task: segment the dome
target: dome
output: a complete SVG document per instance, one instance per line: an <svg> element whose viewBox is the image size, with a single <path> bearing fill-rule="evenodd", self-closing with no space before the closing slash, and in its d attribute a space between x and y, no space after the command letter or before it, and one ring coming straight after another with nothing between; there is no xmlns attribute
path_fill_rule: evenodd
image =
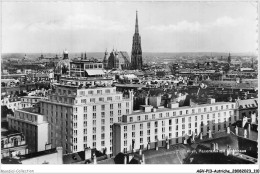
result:
<svg viewBox="0 0 260 174"><path fill-rule="evenodd" d="M64 54L68 54L68 51L66 50L62 53Z"/></svg>
<svg viewBox="0 0 260 174"><path fill-rule="evenodd" d="M68 72L70 65L70 60L68 59L62 59L64 60L60 60L57 64L55 68L56 73L66 74Z"/></svg>

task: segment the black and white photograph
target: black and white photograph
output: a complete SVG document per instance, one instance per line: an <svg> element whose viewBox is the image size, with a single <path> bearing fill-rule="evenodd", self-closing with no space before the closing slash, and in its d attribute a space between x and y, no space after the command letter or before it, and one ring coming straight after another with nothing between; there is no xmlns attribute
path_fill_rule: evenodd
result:
<svg viewBox="0 0 260 174"><path fill-rule="evenodd" d="M1 7L1 156L1 173L69 173L95 172L104 173L114 171L128 172L215 173L259 173L258 160L258 109L259 1L125 1L119 0L97 1L9 1L1 0ZM55 165L50 168L43 164Z"/></svg>

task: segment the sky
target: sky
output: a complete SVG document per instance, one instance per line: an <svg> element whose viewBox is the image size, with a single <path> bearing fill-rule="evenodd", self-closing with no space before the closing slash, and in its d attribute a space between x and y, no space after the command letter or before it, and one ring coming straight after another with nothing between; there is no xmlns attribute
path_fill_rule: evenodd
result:
<svg viewBox="0 0 260 174"><path fill-rule="evenodd" d="M103 52L107 49L110 52L113 48L122 51L131 52L132 40L135 28L135 20L136 10L138 11L139 31L141 38L142 48L143 52L251 52L255 52L257 46L256 41L257 37L256 33L257 27L257 4L250 2L142 2L77 2L64 2L59 1L55 2L2 2L2 53L33 53L40 52L45 53L49 52L54 53L59 53L66 49L70 52Z"/></svg>

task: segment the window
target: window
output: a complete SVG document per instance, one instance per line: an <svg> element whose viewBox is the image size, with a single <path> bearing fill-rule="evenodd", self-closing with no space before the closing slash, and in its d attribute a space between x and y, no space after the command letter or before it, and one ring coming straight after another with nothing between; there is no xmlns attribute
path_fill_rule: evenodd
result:
<svg viewBox="0 0 260 174"><path fill-rule="evenodd" d="M228 107L230 106L226 105L226 109L230 108Z"/></svg>
<svg viewBox="0 0 260 174"><path fill-rule="evenodd" d="M105 132L105 126L102 126L101 128L101 132Z"/></svg>
<svg viewBox="0 0 260 174"><path fill-rule="evenodd" d="M140 136L143 136L143 131L140 131Z"/></svg>
<svg viewBox="0 0 260 174"><path fill-rule="evenodd" d="M112 101L112 97L107 97L107 101Z"/></svg>
<svg viewBox="0 0 260 174"><path fill-rule="evenodd" d="M93 106L93 110L95 113L96 109L96 106Z"/></svg>
<svg viewBox="0 0 260 174"><path fill-rule="evenodd" d="M87 112L87 106L84 106L84 112Z"/></svg>
<svg viewBox="0 0 260 174"><path fill-rule="evenodd" d="M140 138L140 143L143 143L143 138Z"/></svg>
<svg viewBox="0 0 260 174"><path fill-rule="evenodd" d="M207 110L207 108L204 108L204 112L208 111Z"/></svg>
<svg viewBox="0 0 260 174"><path fill-rule="evenodd" d="M127 126L124 126L124 130L126 133L127 129Z"/></svg>
<svg viewBox="0 0 260 174"><path fill-rule="evenodd" d="M156 120L155 125L155 127L158 127L158 122Z"/></svg>
<svg viewBox="0 0 260 174"><path fill-rule="evenodd" d="M124 141L124 146L127 146L127 140Z"/></svg>
<svg viewBox="0 0 260 174"><path fill-rule="evenodd" d="M197 122L195 122L195 127L197 127Z"/></svg>
<svg viewBox="0 0 260 174"><path fill-rule="evenodd" d="M135 125L132 125L132 130L135 130Z"/></svg>
<svg viewBox="0 0 260 174"><path fill-rule="evenodd" d="M129 114L129 109L126 109L126 114Z"/></svg>
<svg viewBox="0 0 260 174"><path fill-rule="evenodd" d="M113 104L110 104L110 109L113 109Z"/></svg>
<svg viewBox="0 0 260 174"><path fill-rule="evenodd" d="M173 112L173 116L176 116L176 112Z"/></svg>
<svg viewBox="0 0 260 174"><path fill-rule="evenodd" d="M132 136L134 139L135 135L135 132L132 132Z"/></svg>
<svg viewBox="0 0 260 174"><path fill-rule="evenodd" d="M162 130L162 132L165 132L165 127L163 127Z"/></svg>
<svg viewBox="0 0 260 174"><path fill-rule="evenodd" d="M101 117L104 118L105 116L105 112L101 112Z"/></svg>
<svg viewBox="0 0 260 174"><path fill-rule="evenodd" d="M140 129L143 129L143 124L140 124Z"/></svg>
<svg viewBox="0 0 260 174"><path fill-rule="evenodd" d="M147 123L147 128L150 129L150 123Z"/></svg>
<svg viewBox="0 0 260 174"><path fill-rule="evenodd" d="M90 101L91 102L95 103L95 98L91 98Z"/></svg>
<svg viewBox="0 0 260 174"><path fill-rule="evenodd" d="M102 94L102 90L97 90L97 94Z"/></svg>
<svg viewBox="0 0 260 174"><path fill-rule="evenodd" d="M93 124L95 127L96 123L96 120L93 120Z"/></svg>
<svg viewBox="0 0 260 174"><path fill-rule="evenodd" d="M93 119L96 119L96 113L93 113Z"/></svg>
<svg viewBox="0 0 260 174"><path fill-rule="evenodd" d="M133 117L130 117L130 122L133 122Z"/></svg>
<svg viewBox="0 0 260 174"><path fill-rule="evenodd" d="M187 109L186 112L187 115L189 113Z"/></svg>
<svg viewBox="0 0 260 174"><path fill-rule="evenodd" d="M127 139L127 133L124 133L124 139Z"/></svg>
<svg viewBox="0 0 260 174"><path fill-rule="evenodd" d="M105 123L105 119L101 119L101 124L104 125Z"/></svg>
<svg viewBox="0 0 260 174"><path fill-rule="evenodd" d="M126 107L129 107L129 102L126 102Z"/></svg>
<svg viewBox="0 0 260 174"><path fill-rule="evenodd" d="M148 115L145 115L145 120L148 120Z"/></svg>
<svg viewBox="0 0 260 174"><path fill-rule="evenodd" d="M167 112L166 115L166 117L169 117L169 112Z"/></svg>
<svg viewBox="0 0 260 174"><path fill-rule="evenodd" d="M152 119L155 119L155 114L152 114Z"/></svg>
<svg viewBox="0 0 260 174"><path fill-rule="evenodd" d="M119 110L121 107L121 103L119 103L118 106Z"/></svg>
<svg viewBox="0 0 260 174"><path fill-rule="evenodd" d="M209 114L207 114L207 119L209 119Z"/></svg>
<svg viewBox="0 0 260 174"><path fill-rule="evenodd" d="M199 108L198 111L199 114L201 112L201 108Z"/></svg>
<svg viewBox="0 0 260 174"><path fill-rule="evenodd" d="M110 111L110 117L113 117L113 111Z"/></svg>
<svg viewBox="0 0 260 174"><path fill-rule="evenodd" d="M101 110L105 110L105 105L101 105Z"/></svg>
<svg viewBox="0 0 260 174"><path fill-rule="evenodd" d="M203 120L203 115L201 115L201 120Z"/></svg>
<svg viewBox="0 0 260 174"><path fill-rule="evenodd" d="M178 119L175 119L175 124L178 124Z"/></svg>
<svg viewBox="0 0 260 174"><path fill-rule="evenodd" d="M110 118L110 124L113 124L113 118Z"/></svg>
<svg viewBox="0 0 260 174"><path fill-rule="evenodd" d="M212 107L210 107L210 111L212 111Z"/></svg>
<svg viewBox="0 0 260 174"><path fill-rule="evenodd" d="M105 98L101 97L100 96L99 101L103 101L102 102L105 100L103 99Z"/></svg>
<svg viewBox="0 0 260 174"><path fill-rule="evenodd" d="M191 128L191 123L189 123L189 128Z"/></svg>
<svg viewBox="0 0 260 174"><path fill-rule="evenodd" d="M175 135L175 137L178 137L178 132L176 132Z"/></svg>
<svg viewBox="0 0 260 174"><path fill-rule="evenodd" d="M178 125L176 125L176 129L178 132Z"/></svg>
<svg viewBox="0 0 260 174"><path fill-rule="evenodd" d="M180 115L182 115L182 111L180 111Z"/></svg>
<svg viewBox="0 0 260 174"><path fill-rule="evenodd" d="M92 136L94 141L96 140L96 135L94 135Z"/></svg>
<svg viewBox="0 0 260 174"><path fill-rule="evenodd" d="M191 122L191 117L190 118L189 116L188 121Z"/></svg>
<svg viewBox="0 0 260 174"><path fill-rule="evenodd" d="M162 113L161 114L160 112L159 117L162 118Z"/></svg>
<svg viewBox="0 0 260 174"><path fill-rule="evenodd" d="M147 135L150 135L150 130L147 130Z"/></svg>
<svg viewBox="0 0 260 174"><path fill-rule="evenodd" d="M172 120L170 118L169 123L169 125L172 125Z"/></svg>
<svg viewBox="0 0 260 174"><path fill-rule="evenodd" d="M121 110L118 110L118 114L120 117L121 113Z"/></svg>
<svg viewBox="0 0 260 174"><path fill-rule="evenodd" d="M140 121L140 116L139 117L138 115L137 120Z"/></svg>
<svg viewBox="0 0 260 174"><path fill-rule="evenodd" d="M197 121L197 116L195 116L195 121Z"/></svg>
<svg viewBox="0 0 260 174"><path fill-rule="evenodd" d="M185 123L185 118L182 118L182 123Z"/></svg>
<svg viewBox="0 0 260 174"><path fill-rule="evenodd" d="M185 124L182 124L182 129L185 129Z"/></svg>

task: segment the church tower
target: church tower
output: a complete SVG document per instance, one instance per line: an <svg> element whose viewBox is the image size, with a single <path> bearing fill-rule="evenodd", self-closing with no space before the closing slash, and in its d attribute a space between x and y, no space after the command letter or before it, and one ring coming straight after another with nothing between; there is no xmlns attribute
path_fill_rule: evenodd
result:
<svg viewBox="0 0 260 174"><path fill-rule="evenodd" d="M141 38L139 34L138 21L138 13L136 10L136 17L135 32L133 37L132 50L131 57L131 61L132 69L137 69L141 70L142 68L143 63L142 58L141 40Z"/></svg>
<svg viewBox="0 0 260 174"><path fill-rule="evenodd" d="M229 52L228 61L229 66L231 63L231 56Z"/></svg>

